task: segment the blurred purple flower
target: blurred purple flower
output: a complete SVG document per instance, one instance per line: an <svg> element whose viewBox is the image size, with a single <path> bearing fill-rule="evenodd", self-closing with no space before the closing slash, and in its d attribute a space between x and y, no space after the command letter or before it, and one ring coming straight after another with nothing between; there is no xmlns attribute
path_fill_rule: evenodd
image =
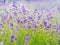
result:
<svg viewBox="0 0 60 45"><path fill-rule="evenodd" d="M17 40L17 37L15 37L15 40Z"/></svg>
<svg viewBox="0 0 60 45"><path fill-rule="evenodd" d="M47 23L45 20L43 23L46 27Z"/></svg>
<svg viewBox="0 0 60 45"><path fill-rule="evenodd" d="M20 22L23 24L23 21Z"/></svg>
<svg viewBox="0 0 60 45"><path fill-rule="evenodd" d="M40 19L40 16L37 17Z"/></svg>
<svg viewBox="0 0 60 45"><path fill-rule="evenodd" d="M10 41L12 42L15 41L11 39Z"/></svg>
<svg viewBox="0 0 60 45"><path fill-rule="evenodd" d="M7 17L8 16L2 16L2 20L5 20Z"/></svg>
<svg viewBox="0 0 60 45"><path fill-rule="evenodd" d="M13 1L13 5L17 4L15 3L17 2Z"/></svg>
<svg viewBox="0 0 60 45"><path fill-rule="evenodd" d="M13 24L11 23L10 24L13 28Z"/></svg>
<svg viewBox="0 0 60 45"><path fill-rule="evenodd" d="M47 28L50 28L50 26L47 26Z"/></svg>
<svg viewBox="0 0 60 45"><path fill-rule="evenodd" d="M26 41L29 41L30 39L29 35L27 33L26 35Z"/></svg>
<svg viewBox="0 0 60 45"><path fill-rule="evenodd" d="M0 29L4 27L4 25L2 24L0 24Z"/></svg>
<svg viewBox="0 0 60 45"><path fill-rule="evenodd" d="M28 25L28 29L30 29L32 27Z"/></svg>
<svg viewBox="0 0 60 45"><path fill-rule="evenodd" d="M14 15L17 16L17 12L14 12Z"/></svg>
<svg viewBox="0 0 60 45"><path fill-rule="evenodd" d="M13 1L13 6L16 6L16 1Z"/></svg>
<svg viewBox="0 0 60 45"><path fill-rule="evenodd" d="M26 23L27 19L24 19L24 23Z"/></svg>
<svg viewBox="0 0 60 45"><path fill-rule="evenodd" d="M29 16L28 19L32 19L32 16Z"/></svg>
<svg viewBox="0 0 60 45"><path fill-rule="evenodd" d="M16 30L19 30L20 29L19 26L16 26Z"/></svg>
<svg viewBox="0 0 60 45"><path fill-rule="evenodd" d="M30 37L27 37L26 40L29 41L30 39Z"/></svg>
<svg viewBox="0 0 60 45"><path fill-rule="evenodd" d="M18 19L17 21L19 25L21 21Z"/></svg>
<svg viewBox="0 0 60 45"><path fill-rule="evenodd" d="M58 13L60 13L60 6L58 6L57 9Z"/></svg>
<svg viewBox="0 0 60 45"><path fill-rule="evenodd" d="M13 2L12 9L15 10L17 10L16 2L14 0Z"/></svg>
<svg viewBox="0 0 60 45"><path fill-rule="evenodd" d="M50 21L54 18L51 16L52 17L48 17L47 20Z"/></svg>
<svg viewBox="0 0 60 45"><path fill-rule="evenodd" d="M27 13L23 12L23 16L24 15Z"/></svg>
<svg viewBox="0 0 60 45"><path fill-rule="evenodd" d="M47 26L46 24L45 29L49 30L51 28L51 24L48 25Z"/></svg>
<svg viewBox="0 0 60 45"><path fill-rule="evenodd" d="M11 36L11 39L14 39L15 37L13 33Z"/></svg>
<svg viewBox="0 0 60 45"><path fill-rule="evenodd" d="M10 19L12 19L12 16L10 14Z"/></svg>
<svg viewBox="0 0 60 45"><path fill-rule="evenodd" d="M11 35L11 40L10 41L12 42L16 40L18 39L16 38L18 37L14 36L14 34Z"/></svg>
<svg viewBox="0 0 60 45"><path fill-rule="evenodd" d="M23 5L21 8L23 12L26 12L25 7Z"/></svg>
<svg viewBox="0 0 60 45"><path fill-rule="evenodd" d="M37 25L35 23L33 24L34 28L37 28Z"/></svg>

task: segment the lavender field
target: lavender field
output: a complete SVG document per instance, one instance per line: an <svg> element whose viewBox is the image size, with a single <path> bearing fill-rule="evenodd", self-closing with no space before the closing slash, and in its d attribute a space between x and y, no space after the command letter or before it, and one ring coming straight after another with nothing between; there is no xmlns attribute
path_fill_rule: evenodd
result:
<svg viewBox="0 0 60 45"><path fill-rule="evenodd" d="M0 45L60 45L60 1L58 0L0 0Z"/></svg>

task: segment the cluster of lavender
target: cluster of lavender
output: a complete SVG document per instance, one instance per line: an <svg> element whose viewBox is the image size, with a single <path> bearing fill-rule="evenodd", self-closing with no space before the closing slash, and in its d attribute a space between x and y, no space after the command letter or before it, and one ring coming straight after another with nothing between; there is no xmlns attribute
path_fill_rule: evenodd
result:
<svg viewBox="0 0 60 45"><path fill-rule="evenodd" d="M16 41L17 37L14 36L13 32L14 30L18 31L18 30L20 30L20 28L28 29L29 30L30 28L33 28L33 31L36 31L37 30L37 28L44 28L44 30L50 30L50 29L54 29L54 31L58 32L59 33L58 31L60 30L60 25L58 24L58 22L57 22L57 18L54 16L54 14L51 13L55 13L53 11L51 11L52 9L50 11L47 11L47 13L44 12L44 11L41 10L40 12L38 9L35 9L35 10L30 10L30 9L28 10L25 7L24 5L20 7L20 5L14 2L12 4L9 5L5 5L0 7L0 30L4 30L4 25L6 25L7 28L10 28L12 32L12 35L11 35L11 42L13 42L14 38ZM26 40L29 40L29 38L28 38L29 36L28 35ZM50 11L51 11L51 12Z"/></svg>

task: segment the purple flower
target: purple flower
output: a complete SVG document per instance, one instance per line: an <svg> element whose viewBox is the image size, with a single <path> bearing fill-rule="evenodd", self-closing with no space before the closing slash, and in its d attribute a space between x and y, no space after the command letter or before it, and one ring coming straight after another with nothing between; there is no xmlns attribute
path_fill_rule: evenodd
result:
<svg viewBox="0 0 60 45"><path fill-rule="evenodd" d="M29 41L30 39L29 35L26 35L26 41Z"/></svg>
<svg viewBox="0 0 60 45"><path fill-rule="evenodd" d="M37 17L40 19L40 16Z"/></svg>
<svg viewBox="0 0 60 45"><path fill-rule="evenodd" d="M27 12L26 11L24 7L23 5L22 8L21 8L23 12Z"/></svg>
<svg viewBox="0 0 60 45"><path fill-rule="evenodd" d="M47 26L47 28L50 28L50 26Z"/></svg>
<svg viewBox="0 0 60 45"><path fill-rule="evenodd" d="M51 29L51 24L47 25L44 27L48 30L50 27Z"/></svg>
<svg viewBox="0 0 60 45"><path fill-rule="evenodd" d="M2 24L0 24L0 28L3 28L5 26Z"/></svg>
<svg viewBox="0 0 60 45"><path fill-rule="evenodd" d="M18 24L20 23L20 20L17 20Z"/></svg>
<svg viewBox="0 0 60 45"><path fill-rule="evenodd" d="M33 24L34 28L37 28L37 25L35 23Z"/></svg>
<svg viewBox="0 0 60 45"><path fill-rule="evenodd" d="M2 16L2 20L5 20L7 16Z"/></svg>
<svg viewBox="0 0 60 45"><path fill-rule="evenodd" d="M32 17L30 16L27 18L32 19Z"/></svg>
<svg viewBox="0 0 60 45"><path fill-rule="evenodd" d="M15 38L14 34L12 34L11 39L14 39Z"/></svg>
<svg viewBox="0 0 60 45"><path fill-rule="evenodd" d="M15 3L17 3L13 1L13 5L12 6L13 10L17 10L17 7Z"/></svg>
<svg viewBox="0 0 60 45"><path fill-rule="evenodd" d="M28 29L32 28L30 27L32 26L28 25Z"/></svg>
<svg viewBox="0 0 60 45"><path fill-rule="evenodd" d="M52 18L53 20L53 17L48 17L47 20L50 21L51 21Z"/></svg>
<svg viewBox="0 0 60 45"><path fill-rule="evenodd" d="M30 39L30 37L27 37L26 40L29 41Z"/></svg>
<svg viewBox="0 0 60 45"><path fill-rule="evenodd" d="M57 10L60 14L60 5L58 8L57 6Z"/></svg>
<svg viewBox="0 0 60 45"><path fill-rule="evenodd" d="M13 5L17 4L15 3L17 2L13 1Z"/></svg>
<svg viewBox="0 0 60 45"><path fill-rule="evenodd" d="M12 22L10 25L13 27L13 26Z"/></svg>
<svg viewBox="0 0 60 45"><path fill-rule="evenodd" d="M17 40L17 37L15 37L15 40Z"/></svg>
<svg viewBox="0 0 60 45"><path fill-rule="evenodd" d="M23 21L20 22L23 23Z"/></svg>
<svg viewBox="0 0 60 45"><path fill-rule="evenodd" d="M1 0L0 4L1 3L5 3L5 0Z"/></svg>
<svg viewBox="0 0 60 45"><path fill-rule="evenodd" d="M10 41L12 42L15 41L11 39Z"/></svg>
<svg viewBox="0 0 60 45"><path fill-rule="evenodd" d="M19 26L16 26L16 30L19 30L20 29Z"/></svg>
<svg viewBox="0 0 60 45"><path fill-rule="evenodd" d="M14 15L17 16L17 12L14 12Z"/></svg>
<svg viewBox="0 0 60 45"><path fill-rule="evenodd" d="M14 36L14 34L11 35L11 40L10 41L12 42L16 40L18 39L16 38L18 37Z"/></svg>
<svg viewBox="0 0 60 45"><path fill-rule="evenodd" d="M10 14L10 19L12 19L12 16Z"/></svg>
<svg viewBox="0 0 60 45"><path fill-rule="evenodd" d="M47 24L48 23L44 21L44 25L46 26Z"/></svg>
<svg viewBox="0 0 60 45"><path fill-rule="evenodd" d="M26 20L25 18L24 23L26 23L27 19Z"/></svg>

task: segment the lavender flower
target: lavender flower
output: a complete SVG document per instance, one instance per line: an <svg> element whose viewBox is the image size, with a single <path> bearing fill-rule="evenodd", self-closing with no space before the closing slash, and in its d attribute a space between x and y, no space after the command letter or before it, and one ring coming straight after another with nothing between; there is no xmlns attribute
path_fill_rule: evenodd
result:
<svg viewBox="0 0 60 45"><path fill-rule="evenodd" d="M40 16L37 17L40 19Z"/></svg>
<svg viewBox="0 0 60 45"><path fill-rule="evenodd" d="M14 34L12 34L11 39L14 39L15 38Z"/></svg>
<svg viewBox="0 0 60 45"><path fill-rule="evenodd" d="M27 18L32 19L32 17L30 16Z"/></svg>
<svg viewBox="0 0 60 45"><path fill-rule="evenodd" d="M47 26L47 28L50 28L50 26Z"/></svg>
<svg viewBox="0 0 60 45"><path fill-rule="evenodd" d="M57 8L58 13L60 13L60 6L58 7Z"/></svg>
<svg viewBox="0 0 60 45"><path fill-rule="evenodd" d="M11 39L10 41L12 42L15 41Z"/></svg>
<svg viewBox="0 0 60 45"><path fill-rule="evenodd" d="M10 14L10 19L12 19L12 16Z"/></svg>
<svg viewBox="0 0 60 45"><path fill-rule="evenodd" d="M33 24L34 28L38 28L37 27L36 23Z"/></svg>
<svg viewBox="0 0 60 45"><path fill-rule="evenodd" d="M20 22L23 24L23 21Z"/></svg>
<svg viewBox="0 0 60 45"><path fill-rule="evenodd" d="M10 24L13 28L13 24L11 23Z"/></svg>
<svg viewBox="0 0 60 45"><path fill-rule="evenodd" d="M25 7L23 5L22 8L21 8L23 12L26 12Z"/></svg>
<svg viewBox="0 0 60 45"><path fill-rule="evenodd" d="M17 4L15 3L17 2L13 1L13 5Z"/></svg>
<svg viewBox="0 0 60 45"><path fill-rule="evenodd" d="M27 37L26 40L29 41L30 39L30 37Z"/></svg>
<svg viewBox="0 0 60 45"><path fill-rule="evenodd" d="M27 33L25 43L27 44L29 42L30 38L28 34Z"/></svg>
<svg viewBox="0 0 60 45"><path fill-rule="evenodd" d="M45 21L43 22L46 27L47 23L47 22Z"/></svg>
<svg viewBox="0 0 60 45"><path fill-rule="evenodd" d="M44 27L48 30L50 27L51 29L51 25L49 25L51 24L47 25Z"/></svg>
<svg viewBox="0 0 60 45"><path fill-rule="evenodd" d="M31 27L30 25L27 26L29 30Z"/></svg>
<svg viewBox="0 0 60 45"><path fill-rule="evenodd" d="M14 15L17 16L17 12L14 12Z"/></svg>
<svg viewBox="0 0 60 45"><path fill-rule="evenodd" d="M17 7L15 3L17 2L13 1L13 5L12 5L14 10L17 10Z"/></svg>
<svg viewBox="0 0 60 45"><path fill-rule="evenodd" d="M24 23L26 23L27 19L26 20L25 18Z"/></svg>
<svg viewBox="0 0 60 45"><path fill-rule="evenodd" d="M5 26L3 24L0 24L0 29L1 29Z"/></svg>
<svg viewBox="0 0 60 45"><path fill-rule="evenodd" d="M20 23L20 20L17 20L18 24Z"/></svg>
<svg viewBox="0 0 60 45"><path fill-rule="evenodd" d="M2 20L5 20L7 16L2 16Z"/></svg>
<svg viewBox="0 0 60 45"><path fill-rule="evenodd" d="M54 17L51 17L46 19L49 21L52 21L50 20Z"/></svg>
<svg viewBox="0 0 60 45"><path fill-rule="evenodd" d="M19 26L16 26L16 30L19 30L20 29Z"/></svg>
<svg viewBox="0 0 60 45"><path fill-rule="evenodd" d="M17 41L17 37L15 36L14 35L14 34L11 35L11 40L9 41L14 42L16 39Z"/></svg>
<svg viewBox="0 0 60 45"><path fill-rule="evenodd" d="M15 40L17 40L17 37L15 37Z"/></svg>

